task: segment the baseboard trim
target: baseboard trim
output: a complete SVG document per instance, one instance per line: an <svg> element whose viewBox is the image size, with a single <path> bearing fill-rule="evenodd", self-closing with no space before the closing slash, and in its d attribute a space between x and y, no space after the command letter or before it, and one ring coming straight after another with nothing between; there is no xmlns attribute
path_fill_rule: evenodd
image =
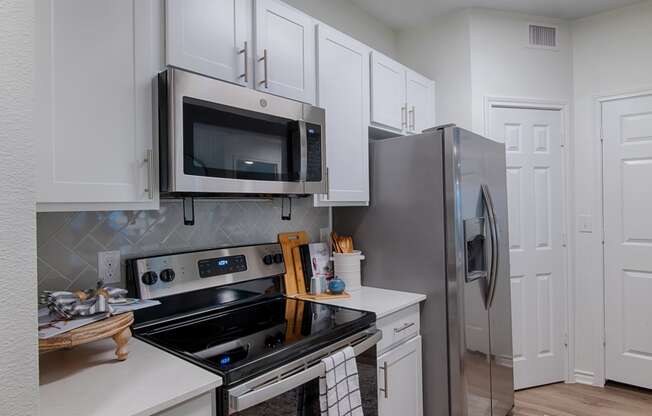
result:
<svg viewBox="0 0 652 416"><path fill-rule="evenodd" d="M575 370L574 373L574 378L576 383L588 385L594 386L594 373L592 372L579 370Z"/></svg>

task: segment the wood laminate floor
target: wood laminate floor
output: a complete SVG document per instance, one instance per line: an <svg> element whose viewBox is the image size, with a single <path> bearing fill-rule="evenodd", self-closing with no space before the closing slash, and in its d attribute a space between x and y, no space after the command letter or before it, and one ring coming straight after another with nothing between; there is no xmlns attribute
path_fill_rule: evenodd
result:
<svg viewBox="0 0 652 416"><path fill-rule="evenodd" d="M512 416L652 416L652 391L634 388L617 384L608 384L605 389L578 384L555 384L546 386L519 391L515 395L515 408Z"/></svg>

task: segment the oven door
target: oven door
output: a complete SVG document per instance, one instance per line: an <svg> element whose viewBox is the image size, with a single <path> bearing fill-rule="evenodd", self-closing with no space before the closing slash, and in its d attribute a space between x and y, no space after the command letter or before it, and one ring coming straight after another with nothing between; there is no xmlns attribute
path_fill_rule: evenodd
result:
<svg viewBox="0 0 652 416"><path fill-rule="evenodd" d="M161 152L161 158L167 160L167 165L161 168L163 191L175 193L306 194L306 182L324 182L323 110L304 104L176 69L165 71L169 109L168 139L162 138L160 147L165 147L168 152Z"/></svg>
<svg viewBox="0 0 652 416"><path fill-rule="evenodd" d="M254 416L316 416L320 414L319 393L319 378L324 372L320 359L348 345L352 346L355 351L364 416L377 416L378 410L376 345L381 338L381 332L374 328L334 344L328 348L276 369L264 375L229 389L223 389L218 407L221 411L220 415Z"/></svg>

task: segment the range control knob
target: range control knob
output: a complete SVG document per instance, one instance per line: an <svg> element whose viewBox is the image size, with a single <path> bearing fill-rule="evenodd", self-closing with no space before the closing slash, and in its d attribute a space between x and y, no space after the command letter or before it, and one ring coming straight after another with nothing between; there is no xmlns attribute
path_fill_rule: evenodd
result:
<svg viewBox="0 0 652 416"><path fill-rule="evenodd" d="M152 285L156 283L158 279L156 272L150 271L143 273L142 277L141 275L141 280L143 284L148 285Z"/></svg>
<svg viewBox="0 0 652 416"><path fill-rule="evenodd" d="M283 255L279 253L278 253L273 256L274 263L278 264L283 263Z"/></svg>
<svg viewBox="0 0 652 416"><path fill-rule="evenodd" d="M264 264L269 265L271 265L272 264L274 260L272 255L265 255L263 258L263 260Z"/></svg>
<svg viewBox="0 0 652 416"><path fill-rule="evenodd" d="M160 272L160 277L161 281L168 283L173 281L175 277L175 274L174 270L170 269L165 269Z"/></svg>

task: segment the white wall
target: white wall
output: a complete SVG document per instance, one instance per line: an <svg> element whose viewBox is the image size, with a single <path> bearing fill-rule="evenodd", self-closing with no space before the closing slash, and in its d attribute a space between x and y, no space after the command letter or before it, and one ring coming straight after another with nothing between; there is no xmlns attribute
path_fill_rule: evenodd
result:
<svg viewBox="0 0 652 416"><path fill-rule="evenodd" d="M572 60L570 31L569 24L561 20L481 9L471 9L470 14L471 83L472 99L472 128L476 133L485 134L484 120L485 104L485 97L533 98L571 103L572 97ZM558 27L559 50L551 50L528 47L530 22Z"/></svg>
<svg viewBox="0 0 652 416"><path fill-rule="evenodd" d="M576 247L575 254L576 268L575 351L576 371L588 382L595 374L595 382L599 384L603 374L601 321L595 318L603 315L603 302L601 292L594 290L603 286L602 274L601 209L599 168L601 163L597 145L599 134L595 127L600 117L595 107L597 97L637 91L652 90L652 1L643 3L575 21L572 25L575 117L574 118L575 162L576 172L575 179L576 215L593 215L593 233L576 233Z"/></svg>
<svg viewBox="0 0 652 416"><path fill-rule="evenodd" d="M347 0L283 0L287 3L323 22L345 33L375 49L391 57L397 57L396 38L396 33L390 28L364 11L354 4Z"/></svg>
<svg viewBox="0 0 652 416"><path fill-rule="evenodd" d="M32 133L33 75L34 2L22 0L0 0L0 196L0 311L0 414L4 416L26 416L38 414L38 370L36 308L36 264L34 154Z"/></svg>
<svg viewBox="0 0 652 416"><path fill-rule="evenodd" d="M468 11L465 10L437 18L424 25L399 32L397 41L398 53L398 60L405 65L436 81L435 115L435 124L453 123L465 128L471 128L472 123L471 112L471 62L469 16Z"/></svg>

